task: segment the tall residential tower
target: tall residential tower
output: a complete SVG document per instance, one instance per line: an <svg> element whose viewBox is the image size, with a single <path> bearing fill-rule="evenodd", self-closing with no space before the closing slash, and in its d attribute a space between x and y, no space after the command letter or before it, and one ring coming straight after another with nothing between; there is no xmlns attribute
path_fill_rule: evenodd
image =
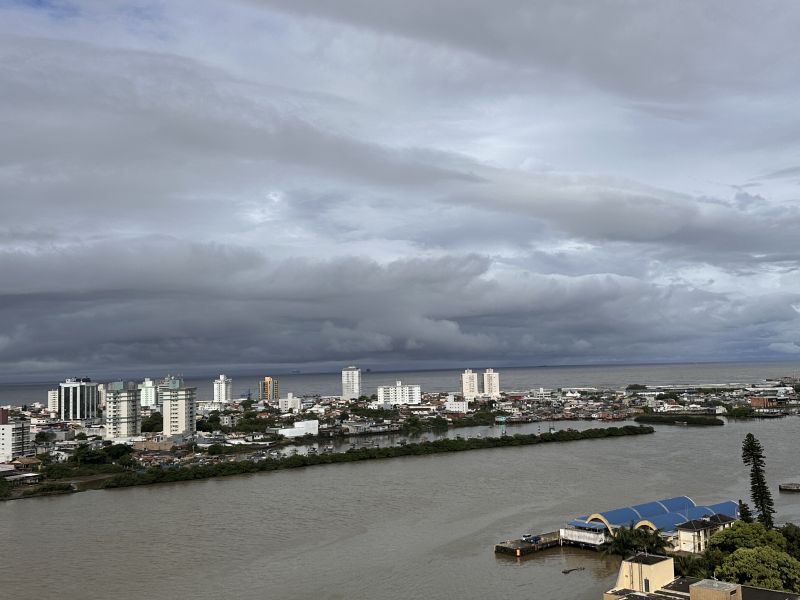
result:
<svg viewBox="0 0 800 600"><path fill-rule="evenodd" d="M357 400L361 395L361 372L359 368L355 366L349 366L342 370L342 400Z"/></svg>

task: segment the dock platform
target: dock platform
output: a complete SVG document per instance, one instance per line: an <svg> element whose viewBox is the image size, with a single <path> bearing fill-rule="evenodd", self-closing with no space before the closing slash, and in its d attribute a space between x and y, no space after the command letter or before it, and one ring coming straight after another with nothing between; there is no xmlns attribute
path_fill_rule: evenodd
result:
<svg viewBox="0 0 800 600"><path fill-rule="evenodd" d="M550 547L559 546L561 543L559 530L554 532L546 533L539 535L539 541L534 543L519 539L505 541L495 545L495 553L500 554L504 554L517 557L525 556Z"/></svg>

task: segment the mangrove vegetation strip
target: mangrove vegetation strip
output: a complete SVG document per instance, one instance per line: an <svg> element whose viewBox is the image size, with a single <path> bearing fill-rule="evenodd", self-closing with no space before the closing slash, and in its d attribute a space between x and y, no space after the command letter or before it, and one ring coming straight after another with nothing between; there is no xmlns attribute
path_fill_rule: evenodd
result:
<svg viewBox="0 0 800 600"><path fill-rule="evenodd" d="M298 455L276 459L269 458L257 461L248 460L218 463L209 465L195 465L176 468L150 468L145 471L131 472L116 475L107 480L103 487L112 488L170 482L204 479L223 476L271 471L318 465L412 456L418 456L452 452L531 445L543 443L574 441L647 434L655 432L651 426L629 426L598 428L581 431L569 430L539 434L520 434L502 437L445 439L393 447L352 449L342 453L311 455Z"/></svg>
<svg viewBox="0 0 800 600"><path fill-rule="evenodd" d="M718 418L709 416L688 415L675 414L671 415L641 415L634 418L634 421L641 423L664 424L689 425L712 426L719 426L724 425L724 421Z"/></svg>

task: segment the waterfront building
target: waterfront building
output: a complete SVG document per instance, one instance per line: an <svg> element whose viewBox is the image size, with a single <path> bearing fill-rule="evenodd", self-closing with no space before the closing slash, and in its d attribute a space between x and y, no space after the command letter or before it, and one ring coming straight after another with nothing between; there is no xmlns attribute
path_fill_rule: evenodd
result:
<svg viewBox="0 0 800 600"><path fill-rule="evenodd" d="M108 384L106 394L105 425L105 438L110 439L134 437L141 433L141 415L140 410L141 390L135 382L114 381Z"/></svg>
<svg viewBox="0 0 800 600"><path fill-rule="evenodd" d="M382 404L386 406L394 406L402 404L406 405L417 404L421 404L421 389L419 385L403 385L401 381L397 381L394 386L379 386L377 389L377 404Z"/></svg>
<svg viewBox="0 0 800 600"><path fill-rule="evenodd" d="M452 395L448 395L447 399L445 403L445 408L446 412L451 413L468 413L468 402L466 399L462 400L456 400Z"/></svg>
<svg viewBox="0 0 800 600"><path fill-rule="evenodd" d="M703 579L692 577L675 577L674 561L671 557L648 554L638 554L622 561L614 588L604 593L603 600L663 600L667 598L675 600L799 600L800 596L794 593L753 587L714 579Z"/></svg>
<svg viewBox="0 0 800 600"><path fill-rule="evenodd" d="M483 374L483 395L492 399L496 399L500 398L500 389L499 374L489 367Z"/></svg>
<svg viewBox="0 0 800 600"><path fill-rule="evenodd" d="M279 429L278 434L288 438L293 438L302 437L306 435L318 435L319 427L319 420L307 420L305 421L299 421L294 423L292 427Z"/></svg>
<svg viewBox="0 0 800 600"><path fill-rule="evenodd" d="M0 408L0 462L10 462L19 457L28 456L33 454L33 448L31 442L30 430L31 426L30 420L26 419L12 419L10 418L8 409Z"/></svg>
<svg viewBox="0 0 800 600"><path fill-rule="evenodd" d="M302 407L302 399L293 395L293 393L288 393L287 398L280 398L278 401L278 408L280 412L285 413L290 411L294 411L296 413L300 411Z"/></svg>
<svg viewBox="0 0 800 600"><path fill-rule="evenodd" d="M64 421L90 421L96 419L98 415L98 384L93 382L88 378L70 378L59 384L58 414L60 419Z"/></svg>
<svg viewBox="0 0 800 600"><path fill-rule="evenodd" d="M561 532L561 537L567 541L591 545L601 545L606 535L611 534L619 527L647 528L651 530L658 530L668 543L676 548L680 545L679 527L689 521L722 515L731 519L723 519L727 523L739 519L738 503L730 500L708 505L698 505L691 499L684 495L640 504L598 512L572 519Z"/></svg>
<svg viewBox="0 0 800 600"><path fill-rule="evenodd" d="M461 376L461 389L464 400L471 401L475 399L479 394L477 373L475 373L470 369L466 369Z"/></svg>
<svg viewBox="0 0 800 600"><path fill-rule="evenodd" d="M279 383L277 379L270 376L264 376L262 380L259 381L259 400L267 403L278 400L280 398L279 391Z"/></svg>
<svg viewBox="0 0 800 600"><path fill-rule="evenodd" d="M49 413L53 414L57 414L59 411L59 390L57 389L47 391L47 408Z"/></svg>
<svg viewBox="0 0 800 600"><path fill-rule="evenodd" d="M138 388L140 391L140 405L143 407L154 407L159 404L158 395L158 387L154 381L149 378L145 378L142 383L138 384Z"/></svg>
<svg viewBox="0 0 800 600"><path fill-rule="evenodd" d="M196 430L196 387L166 387L159 390L159 397L162 403L163 431L164 436L186 436L193 435Z"/></svg>
<svg viewBox="0 0 800 600"><path fill-rule="evenodd" d="M213 381L214 399L214 403L226 404L232 402L232 380L223 374Z"/></svg>
<svg viewBox="0 0 800 600"><path fill-rule="evenodd" d="M342 400L357 400L361 395L361 370L355 366L349 366L342 370Z"/></svg>

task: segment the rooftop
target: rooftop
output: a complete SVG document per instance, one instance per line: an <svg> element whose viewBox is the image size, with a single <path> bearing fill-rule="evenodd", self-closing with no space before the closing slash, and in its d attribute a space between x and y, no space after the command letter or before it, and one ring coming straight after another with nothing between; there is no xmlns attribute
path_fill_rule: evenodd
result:
<svg viewBox="0 0 800 600"><path fill-rule="evenodd" d="M638 554L625 560L628 562L636 564L653 565L667 560L671 560L669 557L656 555L644 554Z"/></svg>

